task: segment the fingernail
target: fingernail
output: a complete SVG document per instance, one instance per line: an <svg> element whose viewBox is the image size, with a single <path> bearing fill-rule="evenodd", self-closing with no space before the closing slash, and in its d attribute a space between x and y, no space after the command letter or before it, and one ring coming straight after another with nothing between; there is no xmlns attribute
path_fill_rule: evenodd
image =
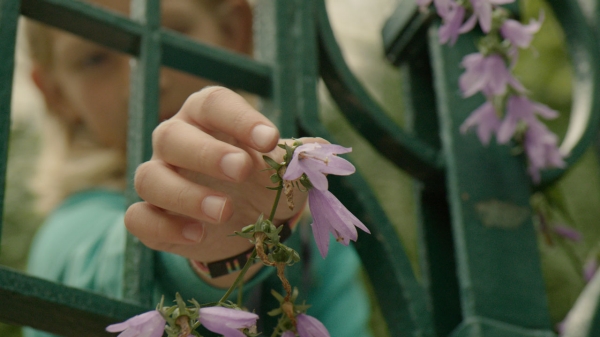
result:
<svg viewBox="0 0 600 337"><path fill-rule="evenodd" d="M226 199L222 197L214 196L208 196L202 201L201 208L205 215L213 219L217 222L220 222L223 210L224 210Z"/></svg>
<svg viewBox="0 0 600 337"><path fill-rule="evenodd" d="M204 225L201 223L195 223L193 224L189 224L184 227L182 231L182 233L183 237L189 240L196 242L200 242L202 239L204 235Z"/></svg>
<svg viewBox="0 0 600 337"><path fill-rule="evenodd" d="M224 174L230 178L237 181L240 177L243 168L245 163L245 155L242 153L231 153L224 155L220 163L221 168Z"/></svg>
<svg viewBox="0 0 600 337"><path fill-rule="evenodd" d="M268 146L273 140L277 133L276 129L262 124L254 127L251 133L251 136L253 141L257 147L264 148Z"/></svg>

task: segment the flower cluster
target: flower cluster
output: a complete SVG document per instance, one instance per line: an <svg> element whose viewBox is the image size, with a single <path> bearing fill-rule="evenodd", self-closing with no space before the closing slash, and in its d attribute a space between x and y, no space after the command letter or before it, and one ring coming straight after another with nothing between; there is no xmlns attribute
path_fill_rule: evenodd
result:
<svg viewBox="0 0 600 337"><path fill-rule="evenodd" d="M214 306L210 307L201 307L196 301L192 301L193 307L187 307L179 294L175 294L177 305L169 307L164 307L162 301L156 309L133 317L121 323L110 325L105 329L109 332L121 332L118 337L162 337L165 331L169 337L190 337L197 336L195 329L202 325L209 330L227 337L241 337L252 335L251 330L255 328L258 315L231 307Z"/></svg>
<svg viewBox="0 0 600 337"><path fill-rule="evenodd" d="M278 191L268 220L261 214L255 223L247 226L234 234L248 239L255 247L248 261L239 274L236 280L225 294L216 304L203 306L192 300L193 307L186 306L180 295L176 295L177 306L164 307L161 301L156 310L133 317L124 322L108 326L106 330L110 332L121 332L120 337L161 337L165 331L169 337L187 337L200 336L195 330L201 325L209 330L227 337L257 336L256 323L259 317L255 314L242 310L226 300L230 293L241 285L245 273L253 260L257 259L267 266L275 267L286 294L284 296L272 290L281 307L270 311L269 315L280 316L273 336L280 335L286 337L330 337L329 333L324 325L317 319L306 314L309 305L295 303L298 293L297 289L291 286L285 275L285 268L299 261L300 257L296 251L282 243L280 234L284 225L276 226L272 222L282 191L288 198L288 207L294 208L292 195L295 186L302 192L308 191L309 206L313 217L312 229L319 251L324 258L327 254L329 246L329 233L333 234L338 241L347 246L350 240L356 241L358 236L356 226L369 234L367 227L344 207L340 201L328 190L327 174L348 175L355 172L354 165L336 155L350 152L352 149L330 144L306 144L296 141L293 146L280 145L286 152L281 164L266 156L265 161L275 172L271 177L271 181L279 186L269 188Z"/></svg>
<svg viewBox="0 0 600 337"><path fill-rule="evenodd" d="M552 119L558 116L557 112L542 104L534 102L527 98L527 90L511 73L518 57L519 49L529 48L533 35L540 29L543 18L543 14L536 20L531 20L527 25L509 18L509 13L499 5L512 3L516 0L417 0L417 4L424 10L433 3L437 13L442 18L442 24L439 30L439 39L442 44L454 44L460 35L470 31L478 25L486 35L480 41L478 46L479 52L466 55L461 63L466 72L459 78L459 85L464 98L480 93L486 97L486 102L472 113L461 126L461 132L465 133L470 129L476 126L478 137L482 144L487 145L494 134L499 144L507 143L512 139L520 144L528 160L528 171L534 182L540 182L540 169L564 167L563 155L558 150L558 138L537 118Z"/></svg>

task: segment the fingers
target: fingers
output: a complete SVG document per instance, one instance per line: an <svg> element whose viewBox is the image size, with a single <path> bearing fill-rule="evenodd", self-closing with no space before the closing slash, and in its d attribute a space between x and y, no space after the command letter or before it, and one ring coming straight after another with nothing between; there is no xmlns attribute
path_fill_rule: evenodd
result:
<svg viewBox="0 0 600 337"><path fill-rule="evenodd" d="M239 148L216 139L197 128L181 120L170 120L159 125L153 133L153 147L155 156L173 166L203 173L218 179L236 182L242 181L249 174L252 167L252 160L248 153Z"/></svg>
<svg viewBox="0 0 600 337"><path fill-rule="evenodd" d="M213 223L219 223L228 220L233 212L231 203L225 194L214 191L207 187L192 182L184 178L160 161L154 160L145 163L139 166L136 172L135 179L135 188L140 197L155 206L164 209L202 221Z"/></svg>
<svg viewBox="0 0 600 337"><path fill-rule="evenodd" d="M180 111L173 119L181 119L188 123L192 123L207 133L223 133L246 145L260 152L268 152L275 147L279 138L279 131L268 119L249 105L243 97L232 91L222 87L208 87L190 96Z"/></svg>
<svg viewBox="0 0 600 337"><path fill-rule="evenodd" d="M195 244L202 241L205 235L205 229L203 224L178 215L167 213L145 202L140 202L130 206L125 215L125 224L130 233L136 236L147 246L152 249L164 251L172 251L176 245L186 245Z"/></svg>

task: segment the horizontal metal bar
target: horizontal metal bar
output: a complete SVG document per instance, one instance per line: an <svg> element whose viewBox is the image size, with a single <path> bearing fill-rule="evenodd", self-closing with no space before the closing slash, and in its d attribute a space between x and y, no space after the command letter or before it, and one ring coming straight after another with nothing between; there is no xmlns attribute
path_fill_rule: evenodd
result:
<svg viewBox="0 0 600 337"><path fill-rule="evenodd" d="M162 55L164 65L202 77L206 79L218 82L226 86L241 89L265 97L270 97L272 89L272 68L265 64L253 60L248 57L219 48L198 42L179 34L161 29Z"/></svg>
<svg viewBox="0 0 600 337"><path fill-rule="evenodd" d="M123 16L84 2L63 0L22 0L21 14L35 20L67 31L100 44L135 56L139 54L140 41L143 29L141 25Z"/></svg>
<svg viewBox="0 0 600 337"><path fill-rule="evenodd" d="M0 266L0 319L6 323L29 326L41 330L67 337L107 337L115 335L105 332L105 327L110 324L121 321L133 316L154 309L136 305L110 298L84 290L69 287L37 278Z"/></svg>
<svg viewBox="0 0 600 337"><path fill-rule="evenodd" d="M272 68L267 65L230 51L202 43L173 32L161 29L160 34L161 46L163 50L162 64L195 75L217 82L230 87L239 89L265 97L271 97L272 75ZM35 20L64 30L112 49L138 57L140 53L141 36L144 30L143 26L124 16L87 3L69 0L22 0L21 14Z"/></svg>

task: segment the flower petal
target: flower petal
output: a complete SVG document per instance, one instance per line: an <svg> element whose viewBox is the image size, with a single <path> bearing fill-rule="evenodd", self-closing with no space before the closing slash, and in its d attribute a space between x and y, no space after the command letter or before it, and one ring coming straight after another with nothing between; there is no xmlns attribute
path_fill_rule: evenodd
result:
<svg viewBox="0 0 600 337"><path fill-rule="evenodd" d="M296 316L297 322L297 329L300 337L331 337L325 326L320 321L313 317L305 314L300 314Z"/></svg>
<svg viewBox="0 0 600 337"><path fill-rule="evenodd" d="M323 258L327 256L329 245L329 228L325 214L329 211L325 203L325 199L322 193L316 189L312 189L308 191L309 195L308 200L310 210L313 218L313 222L311 225L314 238L320 253Z"/></svg>

